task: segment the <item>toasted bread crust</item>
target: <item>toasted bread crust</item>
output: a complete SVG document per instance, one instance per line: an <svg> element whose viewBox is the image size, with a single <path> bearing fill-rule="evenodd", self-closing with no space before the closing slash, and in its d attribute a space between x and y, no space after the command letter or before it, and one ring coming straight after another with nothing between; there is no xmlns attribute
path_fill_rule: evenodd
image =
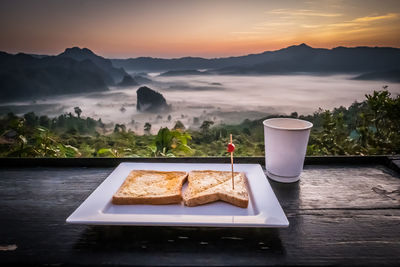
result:
<svg viewBox="0 0 400 267"><path fill-rule="evenodd" d="M220 200L242 208L247 208L249 200L247 190L248 187L246 175L243 173L234 173L235 177L235 190L230 190L230 172L219 172L206 170L208 171L193 171L189 173L189 185L183 196L184 204L191 207L213 202ZM195 181L198 179L215 179L215 181L210 181L204 185ZM221 176L224 176L224 180L221 181Z"/></svg>
<svg viewBox="0 0 400 267"><path fill-rule="evenodd" d="M220 200L219 194L213 193L209 194L208 194L197 196L192 196L188 194L184 195L184 204L187 206L191 207L201 205L208 203L214 202Z"/></svg>
<svg viewBox="0 0 400 267"><path fill-rule="evenodd" d="M182 197L179 193L179 195L175 195L158 197L125 197L113 196L112 201L113 204L120 205L144 204L157 205L159 205L179 203L182 201Z"/></svg>
<svg viewBox="0 0 400 267"><path fill-rule="evenodd" d="M112 197L112 203L118 205L144 204L161 205L167 204L180 203L182 199L182 184L187 180L188 173L184 172L168 172L148 170L132 170L118 190Z"/></svg>
<svg viewBox="0 0 400 267"><path fill-rule="evenodd" d="M238 206L242 208L247 208L248 206L248 199L245 199L237 198L231 195L222 193L219 193L218 195L221 200L226 202L229 203L234 204L232 205Z"/></svg>

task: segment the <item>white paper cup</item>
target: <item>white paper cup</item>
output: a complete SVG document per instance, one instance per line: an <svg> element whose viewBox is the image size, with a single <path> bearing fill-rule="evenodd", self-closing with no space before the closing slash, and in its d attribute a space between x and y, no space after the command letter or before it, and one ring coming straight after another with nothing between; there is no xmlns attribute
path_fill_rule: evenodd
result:
<svg viewBox="0 0 400 267"><path fill-rule="evenodd" d="M263 121L264 127L265 151L266 168L268 177L273 180L285 183L289 183L299 181L303 167L310 131L313 125L311 122L297 119L287 118L273 118Z"/></svg>

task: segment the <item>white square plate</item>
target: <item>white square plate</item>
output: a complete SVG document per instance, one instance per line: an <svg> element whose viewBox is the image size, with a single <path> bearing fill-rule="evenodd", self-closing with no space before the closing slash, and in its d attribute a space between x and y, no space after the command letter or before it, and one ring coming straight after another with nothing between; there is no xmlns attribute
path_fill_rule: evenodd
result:
<svg viewBox="0 0 400 267"><path fill-rule="evenodd" d="M160 205L115 205L111 203L112 196L118 189L128 175L133 170L185 171L198 170L208 170L231 171L231 164L203 164L181 163L121 163L67 219L67 223L81 224L114 225L148 225L171 226L198 226L221 227L288 227L289 223L260 165L256 164L234 164L235 171L245 172L248 180L249 190L249 205L247 209L242 208L220 201L194 207L187 207L182 204ZM187 187L185 183L183 190Z"/></svg>

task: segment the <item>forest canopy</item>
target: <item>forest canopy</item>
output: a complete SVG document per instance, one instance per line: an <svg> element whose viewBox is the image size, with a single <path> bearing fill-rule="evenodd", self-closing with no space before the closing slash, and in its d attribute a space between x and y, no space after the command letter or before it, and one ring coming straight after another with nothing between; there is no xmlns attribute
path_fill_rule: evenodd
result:
<svg viewBox="0 0 400 267"><path fill-rule="evenodd" d="M235 156L264 156L264 149L263 120L273 117L287 117L298 118L314 123L308 144L307 155L367 155L400 154L400 96L393 96L384 88L380 91L375 91L371 94L367 94L363 102L355 102L347 108L342 106L331 110L319 109L311 115L298 115L295 111L288 116L278 115L271 115L265 118L257 120L246 120L237 125L214 125L214 121L202 121L199 130L186 129L181 121L177 121L172 129L161 128L156 135L150 134L151 124L147 122L144 126L145 135L139 135L122 124L112 124L112 130L100 120L82 116L82 109L78 107L74 108L74 113L63 114L57 117L39 116L32 112L19 116L10 113L0 117L0 157L171 157L194 156L226 156L226 145L231 132L236 145Z"/></svg>

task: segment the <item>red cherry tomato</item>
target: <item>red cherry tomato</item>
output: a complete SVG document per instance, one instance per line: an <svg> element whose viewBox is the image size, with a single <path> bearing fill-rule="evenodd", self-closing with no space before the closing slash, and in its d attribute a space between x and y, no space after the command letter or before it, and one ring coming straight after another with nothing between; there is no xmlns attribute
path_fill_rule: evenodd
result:
<svg viewBox="0 0 400 267"><path fill-rule="evenodd" d="M233 143L229 143L227 147L227 151L231 153L232 151L233 153L235 149L235 145Z"/></svg>

